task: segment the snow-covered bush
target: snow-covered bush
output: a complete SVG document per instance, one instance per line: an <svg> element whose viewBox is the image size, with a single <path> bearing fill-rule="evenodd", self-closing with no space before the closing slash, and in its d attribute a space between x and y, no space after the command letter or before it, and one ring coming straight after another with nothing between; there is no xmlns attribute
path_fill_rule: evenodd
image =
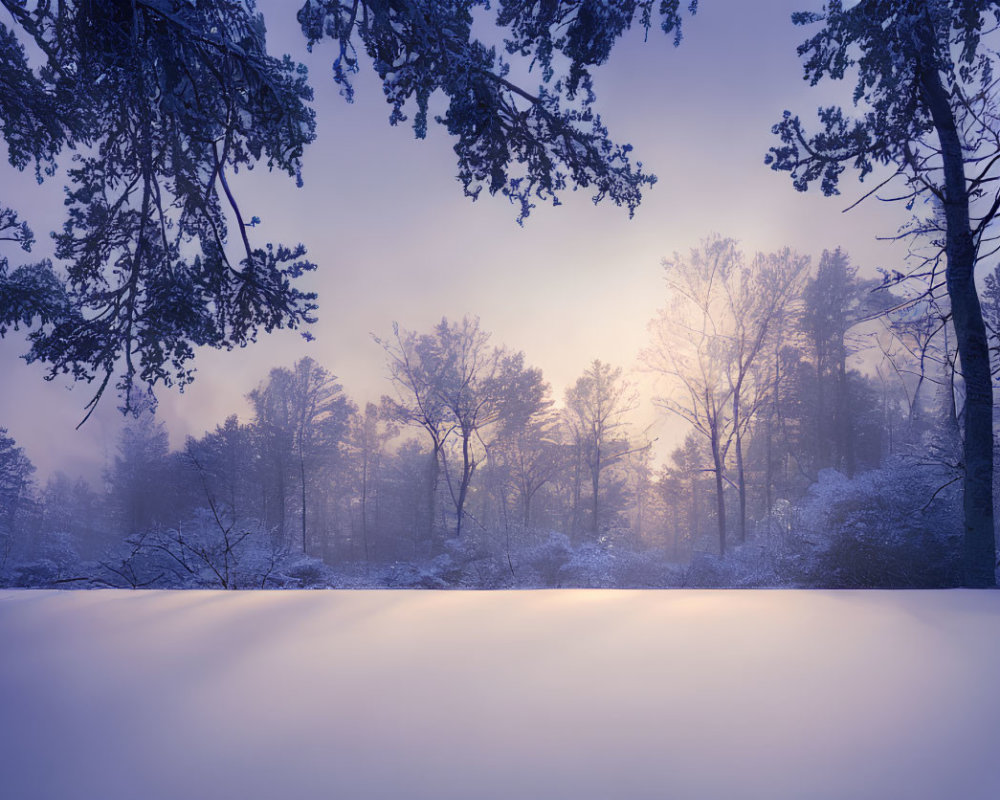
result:
<svg viewBox="0 0 1000 800"><path fill-rule="evenodd" d="M905 587L924 588L952 586L960 583L960 500L956 476L939 465L922 465L911 460L897 459L879 469L863 473L850 480L834 470L823 471L800 505L801 534L812 554L800 563L800 574L791 576L810 585L843 588Z"/></svg>
<svg viewBox="0 0 1000 800"><path fill-rule="evenodd" d="M560 586L561 575L572 555L572 547L569 537L557 531L530 531L519 537L520 546L510 555L518 587L526 588L550 588Z"/></svg>
<svg viewBox="0 0 1000 800"><path fill-rule="evenodd" d="M696 553L681 578L680 585L689 588L776 588L794 585L788 574L788 566L791 562L787 553L776 548L772 542L758 543L754 542L735 546L728 551L725 558L709 553Z"/></svg>
<svg viewBox="0 0 1000 800"><path fill-rule="evenodd" d="M620 537L608 536L596 542L587 542L573 549L568 560L559 573L558 586L584 588L664 588L678 585L681 578L679 569L667 559L665 553L658 549L640 550L622 545Z"/></svg>
<svg viewBox="0 0 1000 800"><path fill-rule="evenodd" d="M302 589L341 588L342 584L336 572L328 565L316 558L299 552L292 553L280 553L273 566L269 571L262 570L258 572L261 582L261 588L294 588Z"/></svg>
<svg viewBox="0 0 1000 800"><path fill-rule="evenodd" d="M75 583L88 583L86 565L83 565L70 534L64 531L56 531L42 534L37 532L29 541L23 534L19 543L11 537L0 537L0 585L23 588L68 586Z"/></svg>
<svg viewBox="0 0 1000 800"><path fill-rule="evenodd" d="M108 584L136 588L271 588L282 585L282 576L277 569L287 554L275 544L270 534L257 522L225 523L209 510L199 509L188 523L172 528L158 528L128 537L123 544L101 562L103 578Z"/></svg>

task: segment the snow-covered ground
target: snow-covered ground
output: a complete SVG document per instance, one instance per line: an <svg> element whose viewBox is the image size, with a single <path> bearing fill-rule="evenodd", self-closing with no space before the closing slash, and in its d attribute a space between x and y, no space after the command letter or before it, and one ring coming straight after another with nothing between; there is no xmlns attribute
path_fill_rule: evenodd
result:
<svg viewBox="0 0 1000 800"><path fill-rule="evenodd" d="M0 796L14 800L57 798L153 800L164 798L510 799L624 800L628 798L994 800L1000 790L1000 592L636 591L563 590L489 593L400 591L314 592L0 591Z"/></svg>

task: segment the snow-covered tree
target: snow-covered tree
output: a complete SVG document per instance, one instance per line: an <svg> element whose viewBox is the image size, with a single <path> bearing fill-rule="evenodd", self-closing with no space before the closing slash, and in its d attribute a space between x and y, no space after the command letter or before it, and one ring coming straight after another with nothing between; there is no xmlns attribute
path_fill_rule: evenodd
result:
<svg viewBox="0 0 1000 800"><path fill-rule="evenodd" d="M1000 3L977 0L862 0L847 7L839 0L830 0L822 13L803 12L792 16L796 25L820 24L820 29L800 47L806 78L814 85L824 78L856 80L853 98L860 116L852 120L839 105L819 109L820 133L808 135L799 118L788 111L774 129L781 141L766 157L773 169L789 171L796 188L803 191L818 180L825 195L838 194L840 179L847 165L855 167L861 179L882 167L884 180L865 196L894 181L903 187L886 195L905 201L909 209L917 202L930 204L930 212L905 232L925 238L945 255L945 278L965 389L963 449L964 454L965 585L995 586L996 552L993 501L993 406L988 341L975 280L975 268L990 240L987 232L1000 209L1000 127L995 94L996 52L982 40L988 28L1000 22ZM932 284L937 261L930 261Z"/></svg>
<svg viewBox="0 0 1000 800"><path fill-rule="evenodd" d="M394 339L388 340L376 339L386 351L390 374L397 389L397 398L383 398L384 405L397 421L421 426L431 438L433 465L427 495L432 499L437 487L437 472L439 463L456 513L455 534L461 535L472 478L477 468L489 455L490 430L504 431L528 423L545 408L547 389L538 370L525 367L523 354L489 344L490 334L481 329L478 318L468 316L457 322L441 321L430 334L417 334L394 327Z"/></svg>
<svg viewBox="0 0 1000 800"><path fill-rule="evenodd" d="M15 538L19 528L19 520L29 499L35 468L24 452L8 434L6 428L0 427L0 570L4 567L15 545Z"/></svg>
<svg viewBox="0 0 1000 800"><path fill-rule="evenodd" d="M120 534L135 534L169 522L177 509L172 506L170 493L171 465L168 457L169 445L165 424L155 416L155 405L147 395L131 400L135 415L128 418L119 435L117 451L106 475L114 517Z"/></svg>
<svg viewBox="0 0 1000 800"><path fill-rule="evenodd" d="M249 394L255 413L254 424L260 434L259 443L265 450L260 454L264 461L273 464L280 514L280 533L283 533L286 503L291 499L289 489L292 481L298 481L299 529L302 553L308 553L308 527L309 489L320 486L333 468L339 466L348 425L353 409L333 375L309 357L303 357L290 369L279 368L271 370L267 381Z"/></svg>
<svg viewBox="0 0 1000 800"><path fill-rule="evenodd" d="M637 402L633 387L622 377L622 369L595 359L566 393L566 409L565 418L571 432L580 464L585 471L590 483L590 534L597 536L604 508L602 504L602 492L608 492L607 476L610 469L621 462L633 450L628 431L627 414L635 408Z"/></svg>
<svg viewBox="0 0 1000 800"><path fill-rule="evenodd" d="M720 553L725 554L727 530L724 490L730 449L734 452L739 503L738 522L741 542L746 536L746 487L743 440L770 396L774 372L761 366L774 348L770 346L780 317L798 297L808 260L786 249L772 254L758 254L749 261L730 238L710 237L687 257L677 254L663 261L669 302L649 325L653 344L642 354L648 366L668 381L668 393L656 400L659 406L685 420L709 442L716 482L716 510Z"/></svg>
<svg viewBox="0 0 1000 800"><path fill-rule="evenodd" d="M267 52L264 20L253 0L137 0L126 2L0 0L6 19L0 26L0 118L9 161L16 169L34 168L39 180L56 172L56 158L65 148L74 152L67 174L67 219L56 239L59 264L11 265L0 259L0 335L17 324L30 327L28 356L78 380L97 381L91 411L115 375L127 406L133 382L183 384L193 379L190 363L197 346L242 347L260 332L312 322L316 295L296 288L294 280L313 267L302 245L261 245L252 234L256 221L239 203L229 179L238 170L262 164L300 179L303 150L316 136L305 67ZM306 0L297 15L309 47L331 38L337 49L333 73L348 101L353 96L352 78L366 57L381 80L394 125L412 114L415 135L425 136L431 95L444 94L448 108L438 119L453 138L465 194L475 197L484 189L510 197L523 220L536 200L556 202L563 191L580 185L633 211L653 177L631 160L629 145L614 144L595 108L590 69L606 61L615 42L633 23L648 29L656 23L679 42L682 16L679 0L619 0L610 3L500 4L494 12L503 51L474 33L474 21L491 10L489 0L420 0L413 2ZM0 206L0 231L26 248L32 235L13 207ZM540 67L540 87L522 87L511 78L513 62Z"/></svg>

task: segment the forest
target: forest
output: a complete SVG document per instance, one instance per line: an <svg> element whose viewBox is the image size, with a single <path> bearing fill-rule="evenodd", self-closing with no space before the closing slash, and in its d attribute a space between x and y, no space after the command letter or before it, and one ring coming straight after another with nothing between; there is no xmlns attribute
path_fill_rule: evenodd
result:
<svg viewBox="0 0 1000 800"><path fill-rule="evenodd" d="M389 378L381 402L358 408L331 369L307 357L269 372L249 395L252 418L227 417L212 431L172 452L151 396L138 396L98 488L58 473L39 486L28 454L5 434L0 451L0 575L5 586L173 588L382 587L471 588L544 587L940 587L960 585L960 380L944 302L902 295L884 280L862 279L845 250L824 251L816 264L793 251L746 255L735 242L715 235L694 251L663 260L666 305L649 325L650 341L635 369L659 375L664 394L652 399L659 413L684 419L690 432L663 464L656 463L653 444L631 418L641 399L623 367L595 360L560 399L525 355L496 342L475 317L446 320L425 333L396 327L379 344ZM1000 272L988 279L984 310L992 331L1000 330Z"/></svg>
<svg viewBox="0 0 1000 800"><path fill-rule="evenodd" d="M310 333L320 306L305 245L272 242L238 181L258 164L303 183L304 154L319 134L307 67L268 50L264 17L252 2L147 0L126 4L0 2L3 11L0 113L10 166L64 182L64 222L39 260L25 260L36 242L24 208L1 207L0 336L24 336L27 363L90 388L84 420L116 393L129 420L109 453L100 486L59 474L36 481L31 455L4 429L0 445L0 582L7 586L136 588L706 586L885 587L995 586L994 382L1000 323L1000 271L991 272L1000 152L991 36L1000 24L1000 6L969 1L836 3L791 17L811 33L798 50L803 78L854 81L854 117L831 105L807 123L787 109L773 125L764 163L799 189L839 195L846 169L871 182L852 203L886 201L913 215L892 236L910 246L908 262L889 268L852 264L849 243L817 253L749 252L720 233L663 260L664 299L637 364L592 363L558 396L527 353L503 345L470 310L423 331L395 324L375 337L389 377L382 400L360 407L336 377L338 365L307 356L273 368L248 395L251 414L220 419L215 429L171 451L155 398L194 380L193 360L205 347L233 351L281 328ZM351 103L364 66L380 82L392 126L407 121L419 140L436 126L447 132L463 194L509 199L518 223L579 187L633 214L656 179L599 117L593 72L631 28L662 33L679 46L699 3L499 4L475 0L407 5L308 0L296 12L300 51L328 44L336 90ZM688 437L664 458L632 414L642 402L687 426ZM655 377L658 394L640 399L633 374Z"/></svg>

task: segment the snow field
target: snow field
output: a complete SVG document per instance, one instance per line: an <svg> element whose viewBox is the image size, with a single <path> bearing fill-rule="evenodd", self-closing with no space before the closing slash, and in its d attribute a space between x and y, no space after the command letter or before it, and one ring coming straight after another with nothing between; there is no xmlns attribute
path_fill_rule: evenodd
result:
<svg viewBox="0 0 1000 800"><path fill-rule="evenodd" d="M124 591L54 592L0 591L0 796L7 798L147 798L398 798L402 800L686 798L984 800L1000 795L1000 592L637 591L573 590L507 592L329 591L304 592Z"/></svg>

